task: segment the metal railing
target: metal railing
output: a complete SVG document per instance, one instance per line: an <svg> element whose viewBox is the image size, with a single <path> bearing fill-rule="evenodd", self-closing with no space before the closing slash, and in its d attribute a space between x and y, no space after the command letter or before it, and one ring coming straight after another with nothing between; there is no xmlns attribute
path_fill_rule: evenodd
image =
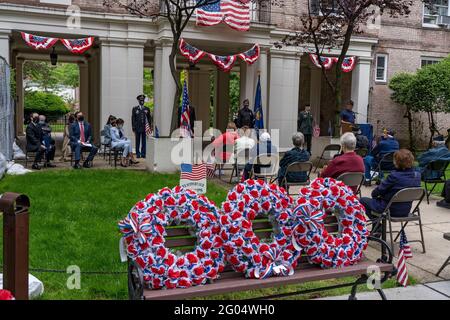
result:
<svg viewBox="0 0 450 320"><path fill-rule="evenodd" d="M251 23L271 24L271 0L262 0L264 1L252 2L250 4L250 11ZM164 0L160 0L160 13L167 13L166 5ZM187 0L187 6L194 6L197 0ZM175 6L171 4L172 11L175 11ZM194 15L195 18L195 12Z"/></svg>

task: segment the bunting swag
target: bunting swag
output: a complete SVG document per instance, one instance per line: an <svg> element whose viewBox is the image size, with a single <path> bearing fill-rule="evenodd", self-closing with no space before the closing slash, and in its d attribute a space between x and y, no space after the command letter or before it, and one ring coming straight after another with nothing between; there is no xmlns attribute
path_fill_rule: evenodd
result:
<svg viewBox="0 0 450 320"><path fill-rule="evenodd" d="M194 47L187 43L186 43L184 39L181 39L180 42L179 48L182 55L188 59L192 64L196 64L204 57L206 53L205 52Z"/></svg>
<svg viewBox="0 0 450 320"><path fill-rule="evenodd" d="M37 50L44 49L49 49L55 45L58 41L59 40L58 38L54 38L39 36L34 35L23 32L21 32L22 37L24 41L25 41L27 45Z"/></svg>
<svg viewBox="0 0 450 320"><path fill-rule="evenodd" d="M345 57L341 67L343 72L348 73L354 70L355 66L356 66L357 58L356 56L353 56L349 57ZM332 68L335 63L337 63L338 59L339 58L333 57L321 57L322 63L326 71ZM316 67L320 68L322 67L319 62L318 56L314 54L310 54L310 58L313 63Z"/></svg>
<svg viewBox="0 0 450 320"><path fill-rule="evenodd" d="M230 72L233 67L236 60L236 56L235 55L229 56L220 56L212 54L207 54L210 58L219 69L225 72Z"/></svg>
<svg viewBox="0 0 450 320"><path fill-rule="evenodd" d="M205 52L189 44L183 39L180 39L179 49L182 55L188 59L192 64L197 64L206 54L219 69L225 72L229 72L233 67L238 57L250 65L254 63L259 59L260 53L260 48L258 44L256 44L250 49L242 53L236 55L226 56L221 56Z"/></svg>
<svg viewBox="0 0 450 320"><path fill-rule="evenodd" d="M242 60L251 65L257 61L260 55L260 48L258 44L255 44L255 46L249 50L245 52L238 55Z"/></svg>
<svg viewBox="0 0 450 320"><path fill-rule="evenodd" d="M75 39L61 39L61 41L67 49L73 53L74 54L81 54L88 50L90 48L91 48L94 42L94 37L87 37L89 38Z"/></svg>
<svg viewBox="0 0 450 320"><path fill-rule="evenodd" d="M44 49L49 49L53 47L60 40L68 50L75 54L81 54L91 48L94 42L94 37L91 37L79 39L63 39L46 37L34 35L23 32L21 32L22 37L25 42L31 47L37 50Z"/></svg>

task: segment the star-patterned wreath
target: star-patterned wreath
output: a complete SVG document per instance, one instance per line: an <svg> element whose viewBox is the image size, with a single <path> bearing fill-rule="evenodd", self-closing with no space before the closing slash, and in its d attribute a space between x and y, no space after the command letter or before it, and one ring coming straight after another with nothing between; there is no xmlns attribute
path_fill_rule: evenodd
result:
<svg viewBox="0 0 450 320"><path fill-rule="evenodd" d="M136 262L143 270L145 284L150 288L159 289L187 288L192 286L205 284L209 280L217 279L224 266L224 255L222 249L222 242L220 237L221 227L218 221L218 214L215 204L202 195L198 195L193 191L178 187L172 189L166 188L161 190L156 194L150 194L145 200L138 202L125 219L119 223L119 228L122 233L126 243L128 257ZM197 229L197 244L193 251L185 254L176 255L165 247L166 228L174 222L179 224L183 223Z"/></svg>
<svg viewBox="0 0 450 320"><path fill-rule="evenodd" d="M292 229L295 224L291 210L293 202L292 198L288 196L284 190L274 184L270 185L260 180L249 180L236 186L228 195L227 200L223 203L220 221L222 228L221 236L224 243L224 250L227 262L231 264L235 271L244 273L249 278L267 278L273 275L282 276L292 275L301 252L296 250L293 244ZM261 242L252 229L252 221L259 215L268 216L275 225L275 230L270 243Z"/></svg>
<svg viewBox="0 0 450 320"><path fill-rule="evenodd" d="M303 249L311 263L319 265L323 268L339 267L352 265L360 261L364 251L367 247L369 233L366 227L366 221L364 207L350 189L343 183L330 178L318 178L307 187L300 189L300 195L293 213L298 224L293 228L294 244L298 250ZM340 236L335 236L328 233L324 225L324 219L327 214L332 214L337 211L339 215L339 230Z"/></svg>

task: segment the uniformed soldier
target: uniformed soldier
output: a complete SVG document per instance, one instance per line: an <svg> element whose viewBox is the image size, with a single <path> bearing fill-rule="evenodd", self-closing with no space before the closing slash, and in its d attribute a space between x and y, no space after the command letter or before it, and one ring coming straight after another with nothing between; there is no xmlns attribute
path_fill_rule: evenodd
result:
<svg viewBox="0 0 450 320"><path fill-rule="evenodd" d="M298 117L298 128L301 133L303 133L307 147L307 151L311 154L312 146L313 124L313 120L314 122L313 116L311 112L311 108L308 104L306 107L305 105L305 110L301 112L300 113Z"/></svg>
<svg viewBox="0 0 450 320"><path fill-rule="evenodd" d="M147 143L146 134L146 126L147 122L152 127L152 120L151 113L149 108L144 106L146 96L142 94L137 97L139 105L134 107L132 113L132 130L135 135L136 139L136 154L137 158L146 158L146 141Z"/></svg>
<svg viewBox="0 0 450 320"><path fill-rule="evenodd" d="M239 111L236 123L237 127L240 128L246 126L252 129L254 128L255 118L254 114L252 110L250 110L249 106L250 104L248 99L245 99L243 103L243 108Z"/></svg>

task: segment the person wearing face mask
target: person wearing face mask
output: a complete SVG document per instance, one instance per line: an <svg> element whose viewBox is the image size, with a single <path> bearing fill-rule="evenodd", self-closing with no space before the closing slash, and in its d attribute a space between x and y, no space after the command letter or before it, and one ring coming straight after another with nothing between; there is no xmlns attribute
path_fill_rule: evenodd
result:
<svg viewBox="0 0 450 320"><path fill-rule="evenodd" d="M152 127L152 119L150 109L143 104L145 104L146 96L142 94L137 97L139 105L134 107L132 111L132 130L135 135L136 141L136 150L137 158L146 158L146 145L147 141L146 132L146 127L148 123Z"/></svg>
<svg viewBox="0 0 450 320"><path fill-rule="evenodd" d="M41 128L43 137L43 143L46 148L45 152L46 162L44 166L48 168L52 168L56 167L55 165L50 162L54 160L56 148L55 145L55 141L52 137L51 134L52 130L47 121L46 122L46 118L44 115L40 115L39 118L39 125Z"/></svg>
<svg viewBox="0 0 450 320"><path fill-rule="evenodd" d="M93 141L91 125L86 121L82 112L78 112L76 115L76 121L71 125L70 130L70 137L71 147L75 155L75 162L74 169L81 169L80 161L81 159L81 152L84 151L89 152L88 158L84 161L83 166L85 168L91 168L94 158L98 151L97 147L93 145Z"/></svg>
<svg viewBox="0 0 450 320"><path fill-rule="evenodd" d="M45 152L46 148L43 143L43 135L42 130L38 123L39 121L39 115L36 113L32 113L31 120L26 129L26 139L27 143L26 148L27 152L35 152L35 158L32 167L32 169L36 170L40 170L39 162L40 162Z"/></svg>
<svg viewBox="0 0 450 320"><path fill-rule="evenodd" d="M111 136L111 144L112 148L118 148L123 149L121 164L122 167L126 167L130 164L138 164L132 151L132 145L131 141L125 136L123 130L124 120L120 118L111 122L111 128L110 132Z"/></svg>

